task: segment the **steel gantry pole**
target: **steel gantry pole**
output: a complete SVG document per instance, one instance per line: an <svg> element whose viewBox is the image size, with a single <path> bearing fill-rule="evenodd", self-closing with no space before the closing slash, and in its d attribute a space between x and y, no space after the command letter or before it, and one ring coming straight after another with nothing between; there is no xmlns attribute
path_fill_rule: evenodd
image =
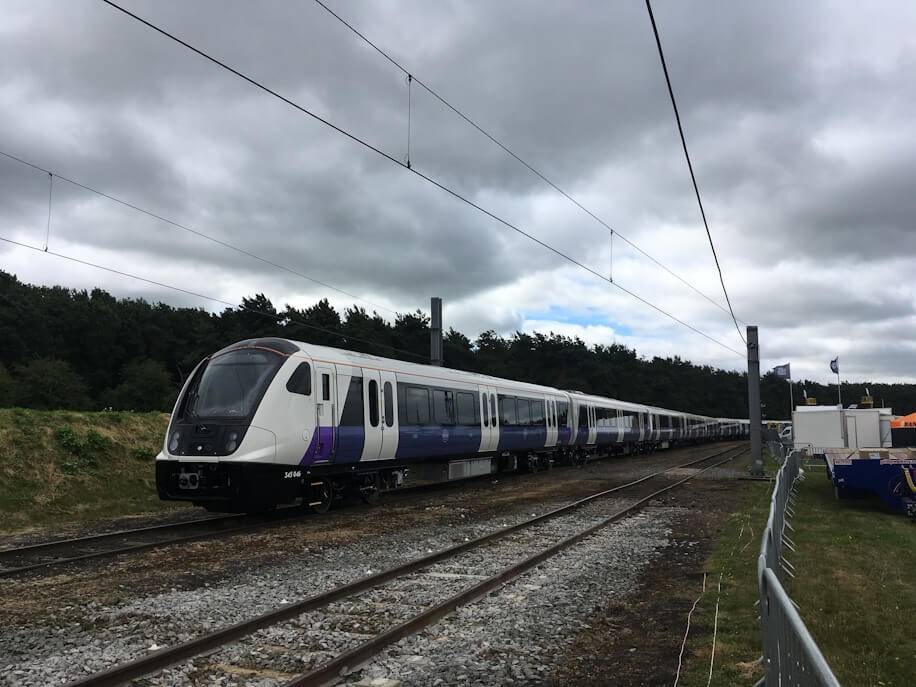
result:
<svg viewBox="0 0 916 687"><path fill-rule="evenodd" d="M750 429L751 459L751 474L756 475L763 475L761 435L760 379L759 364L758 326L747 326L748 378L748 402Z"/></svg>

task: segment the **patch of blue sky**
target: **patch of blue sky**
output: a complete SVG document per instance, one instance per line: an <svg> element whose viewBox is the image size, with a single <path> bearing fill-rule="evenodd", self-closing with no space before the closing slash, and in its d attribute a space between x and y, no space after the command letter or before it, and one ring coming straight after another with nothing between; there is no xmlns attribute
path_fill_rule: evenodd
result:
<svg viewBox="0 0 916 687"><path fill-rule="evenodd" d="M632 336L632 328L608 318L606 314L595 309L580 309L572 310L552 306L543 310L525 311L521 313L525 320L553 321L585 327L594 326L604 326L611 327L615 333L624 336Z"/></svg>

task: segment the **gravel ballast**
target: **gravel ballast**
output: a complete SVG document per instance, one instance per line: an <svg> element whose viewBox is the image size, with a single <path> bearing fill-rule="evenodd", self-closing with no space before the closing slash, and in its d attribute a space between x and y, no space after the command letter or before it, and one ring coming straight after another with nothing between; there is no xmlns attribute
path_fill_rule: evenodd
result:
<svg viewBox="0 0 916 687"><path fill-rule="evenodd" d="M419 556L530 517L531 513L518 513L510 517L450 527L415 528L394 540L368 541L311 555L305 563L264 569L195 590L170 592L109 607L90 602L80 609L83 620L56 625L52 622L6 631L0 639L0 656L4 656L0 685L52 684L67 681L263 612ZM317 621L303 625L304 616L294 623L266 630L201 661L241 666L252 663L250 651L260 655L255 662L301 672L330 657L329 653L306 656L293 652L276 661L277 650L264 652L260 647L311 645L314 633L330 652L340 651L364 639L359 633L338 632ZM592 564L573 563L566 572L558 566L558 580L574 572L579 582L540 584L536 576L547 576L555 564L578 550L587 551L610 536L626 549L630 523L643 521L642 515L602 531L574 549L528 573L535 582L512 582L538 587L521 592L498 592L454 615L458 619L480 607L492 608L492 599L510 598L513 622L517 625L518 613L533 600L546 596L547 607L557 607L557 589L583 585L582 592L592 589L601 594L604 582L594 582L586 572ZM387 669L393 675L417 673L417 684L428 684L422 676L436 673L441 678L435 652L453 621L449 618L415 638L433 637L428 647L413 649L406 655L421 657L403 661L397 645L364 672L375 677ZM584 558L598 562L602 570L614 569L615 586L628 587L646 557L635 549L609 557L586 554ZM444 563L434 584L437 600L474 583L448 569L456 564ZM510 560L488 559L484 550L464 554L480 574L489 574L525 555L509 554ZM235 674L226 681L215 677L215 684L254 684L283 682L283 677ZM189 664L161 675L168 684L187 684L190 675L201 670ZM578 512L579 527L598 517L597 511L612 507L607 503ZM384 629L399 619L390 612L378 614L378 626L365 628L367 633ZM495 649L491 658L499 665L526 667L519 656L503 660ZM405 598L401 610L416 610L431 599ZM653 550L664 544L664 534L653 537ZM529 630L546 625L529 620L521 624ZM338 603L326 609L332 614L347 610ZM493 646L492 637L487 645L469 645L475 649ZM541 528L556 528L559 523L549 522ZM518 637L507 644L510 648L519 644ZM560 638L555 628L547 634ZM493 632L494 637L513 633Z"/></svg>

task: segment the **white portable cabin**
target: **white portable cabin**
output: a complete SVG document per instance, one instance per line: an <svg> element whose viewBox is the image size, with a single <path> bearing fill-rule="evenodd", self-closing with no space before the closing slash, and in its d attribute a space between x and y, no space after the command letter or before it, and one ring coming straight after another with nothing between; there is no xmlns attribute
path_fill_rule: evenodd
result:
<svg viewBox="0 0 916 687"><path fill-rule="evenodd" d="M793 413L793 424L794 448L799 449L809 447L818 452L822 449L839 448L891 447L890 422L892 415L892 410L888 408L870 409L844 409L838 406L798 406Z"/></svg>

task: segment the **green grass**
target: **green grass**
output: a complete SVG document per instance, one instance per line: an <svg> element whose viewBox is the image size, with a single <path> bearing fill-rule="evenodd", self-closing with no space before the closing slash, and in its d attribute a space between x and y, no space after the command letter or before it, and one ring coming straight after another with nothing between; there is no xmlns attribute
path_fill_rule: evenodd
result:
<svg viewBox="0 0 916 687"><path fill-rule="evenodd" d="M800 614L841 684L902 687L913 684L916 670L916 635L913 631L913 615L916 610L916 584L912 575L916 567L916 526L903 515L886 512L877 498L861 501L838 501L822 467L810 472L799 488L798 503L792 523L796 530L791 535L799 552L787 556L796 567L796 579L787 582L787 589L801 609Z"/></svg>
<svg viewBox="0 0 916 687"><path fill-rule="evenodd" d="M729 517L705 568L709 571L705 590L691 618L690 634L685 652L686 668L678 685L693 686L706 686L708 679L715 627L715 655L711 685L722 687L745 684L751 685L762 676L762 670L753 664L761 654L761 641L759 619L755 605L758 597L756 575L756 566L762 532L769 510L772 481L746 483L740 505ZM778 467L770 457L765 460L766 474L773 475Z"/></svg>
<svg viewBox="0 0 916 687"><path fill-rule="evenodd" d="M15 408L0 410L0 532L16 532L39 526L152 511L175 506L160 502L155 491L154 459L160 448L168 425L168 415L157 413L38 411Z"/></svg>
<svg viewBox="0 0 916 687"><path fill-rule="evenodd" d="M783 580L790 595L800 607L800 614L842 685L901 686L913 684L913 668L916 663L916 636L912 631L912 615L916 605L916 586L912 581L912 571L916 569L916 527L902 515L886 513L878 501L837 501L822 465L809 470L799 486L791 536L798 552L783 551L795 568L796 579ZM707 685L714 621L717 625L712 686L751 685L762 676L762 669L753 662L762 654L757 596L756 563L762 530L768 514L771 484L751 484L739 509L729 519L706 568L712 572L693 617L687 652L687 670L680 685ZM720 571L722 575L721 592L716 593ZM718 598L718 620L714 620Z"/></svg>

